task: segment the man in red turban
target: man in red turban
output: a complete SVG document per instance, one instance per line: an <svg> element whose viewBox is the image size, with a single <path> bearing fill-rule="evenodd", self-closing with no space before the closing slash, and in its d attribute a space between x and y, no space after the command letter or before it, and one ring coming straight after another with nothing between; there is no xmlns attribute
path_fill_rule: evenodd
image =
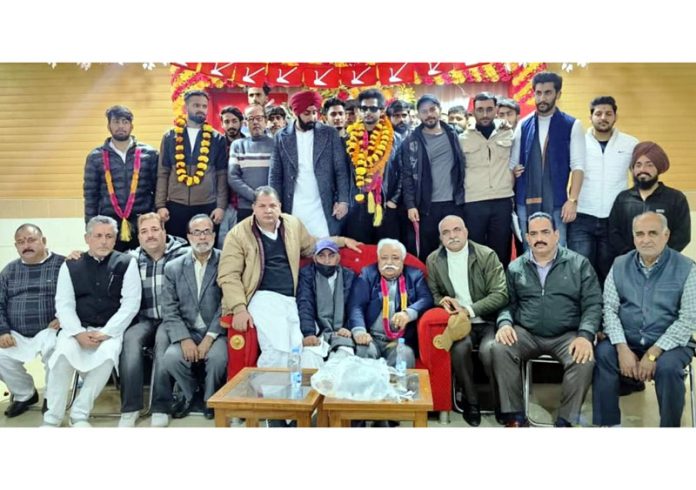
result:
<svg viewBox="0 0 696 490"><path fill-rule="evenodd" d="M681 191L667 186L659 181L659 175L667 171L671 165L666 153L658 144L651 141L637 143L632 155L630 168L635 186L620 193L614 203L609 218L610 242L616 255L625 254L634 248L632 229L633 218L647 211L653 211L666 216L670 233L668 246L680 252L690 243L690 211L686 197Z"/></svg>
<svg viewBox="0 0 696 490"><path fill-rule="evenodd" d="M309 90L296 93L289 99L289 105L297 118L294 124L289 125L277 133L269 171L269 183L279 194L283 211L296 216L305 226L309 233L319 238L339 235L342 227L342 221L348 212L349 194L349 179L344 148L337 131L333 128L318 122L322 101L321 96L315 91Z"/></svg>

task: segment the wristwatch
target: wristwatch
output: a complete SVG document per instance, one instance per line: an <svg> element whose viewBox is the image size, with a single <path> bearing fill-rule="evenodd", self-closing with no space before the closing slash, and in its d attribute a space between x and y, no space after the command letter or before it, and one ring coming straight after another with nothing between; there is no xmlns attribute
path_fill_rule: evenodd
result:
<svg viewBox="0 0 696 490"><path fill-rule="evenodd" d="M654 354L648 354L648 356L647 357L650 362L656 362L657 358Z"/></svg>

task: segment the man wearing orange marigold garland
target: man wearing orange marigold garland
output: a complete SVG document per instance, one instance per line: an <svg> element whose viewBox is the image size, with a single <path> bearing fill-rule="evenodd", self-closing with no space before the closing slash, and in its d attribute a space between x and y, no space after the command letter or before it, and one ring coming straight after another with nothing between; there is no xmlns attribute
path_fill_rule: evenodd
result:
<svg viewBox="0 0 696 490"><path fill-rule="evenodd" d="M403 200L408 213L409 220L413 223L419 258L423 260L439 246L438 223L447 215L454 215L464 218L464 191L465 159L454 131L447 123L441 123L441 103L433 94L425 94L418 99L416 106L421 123L405 140L400 147L400 154L402 170Z"/></svg>
<svg viewBox="0 0 696 490"><path fill-rule="evenodd" d="M115 248L118 252L138 248L137 228L136 223L138 215L153 211L157 171L158 152L149 145L138 143L131 134L133 127L133 114L126 106L115 105L107 109L106 116L108 122L107 127L111 135L103 145L92 150L86 160L84 171L83 189L85 216L85 222L98 215L108 216L116 220L120 226Z"/></svg>
<svg viewBox="0 0 696 490"><path fill-rule="evenodd" d="M161 154L158 168L155 204L158 213L166 223L167 230L170 234L186 239L188 222L194 216L201 213L209 215L216 226L222 221L228 202L227 169L227 151L225 137L205 122L208 108L208 97L205 92L196 90L187 92L184 97L188 117L177 117L176 126L163 136L160 150Z"/></svg>
<svg viewBox="0 0 696 490"><path fill-rule="evenodd" d="M397 149L401 140L395 133L388 117L384 114L385 100L383 94L378 89L369 89L360 93L358 97L361 119L347 128L348 138L346 142L346 150L349 156L352 182L351 189L351 208L346 224L345 235L364 243L375 244L382 238L401 239L397 213L397 209L401 196L401 173L397 158Z"/></svg>
<svg viewBox="0 0 696 490"><path fill-rule="evenodd" d="M349 192L349 182L342 143L336 130L317 121L322 104L321 96L315 91L304 91L293 94L289 103L297 118L294 124L288 126L276 134L269 172L269 183L279 194L283 210L297 217L312 235L321 238L340 234L341 222L348 212Z"/></svg>

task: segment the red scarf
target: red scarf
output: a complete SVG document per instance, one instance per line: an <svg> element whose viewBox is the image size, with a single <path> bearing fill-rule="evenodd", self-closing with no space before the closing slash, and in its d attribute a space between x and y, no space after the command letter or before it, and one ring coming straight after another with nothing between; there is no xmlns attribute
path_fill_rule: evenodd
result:
<svg viewBox="0 0 696 490"><path fill-rule="evenodd" d="M383 305L382 306L382 321L385 334L388 339L393 340L402 337L405 332L405 328L400 330L392 330L390 325L389 310L389 287L387 281L384 277L381 277L380 283L381 287ZM405 279L402 273L398 280L400 303L400 311L405 311L407 307L407 293Z"/></svg>
<svg viewBox="0 0 696 490"><path fill-rule="evenodd" d="M105 173L105 178L110 199L113 208L118 217L122 220L120 237L121 241L127 242L131 240L130 225L128 221L133 208L139 177L141 165L141 148L135 148L134 171L130 186L130 192L126 204L125 213L121 208L118 202L113 184L110 168L110 158L108 149L102 150L103 160L103 165Z"/></svg>

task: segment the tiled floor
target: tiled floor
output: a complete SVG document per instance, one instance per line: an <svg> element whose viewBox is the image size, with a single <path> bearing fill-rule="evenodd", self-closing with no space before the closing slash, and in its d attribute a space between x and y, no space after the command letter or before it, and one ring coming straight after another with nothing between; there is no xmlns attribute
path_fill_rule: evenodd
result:
<svg viewBox="0 0 696 490"><path fill-rule="evenodd" d="M623 416L622 425L628 427L659 427L659 416L653 383L648 383L645 391L622 397L620 402ZM542 383L533 385L530 410L531 418L539 422L552 423L554 419L554 413L560 398L560 385ZM38 427L41 423L40 402L35 408L16 418L8 419L2 415L10 401L5 397L0 402L0 427ZM119 394L113 387L108 386L97 401L94 414L119 412ZM202 415L191 415L183 419L172 420L169 427L214 427L214 421L205 419ZM437 413L430 413L429 427L469 427L457 412L449 412L450 423L446 425L440 423ZM682 427L692 427L690 393L688 379L685 383L686 402L682 420ZM119 417L109 417L95 416L89 421L96 427L117 427ZM582 410L582 425L591 426L592 405L590 390ZM493 415L483 415L481 427L499 427ZM42 365L36 361L30 364L30 371L36 377L41 377ZM139 418L136 427L149 427L150 418ZM404 426L411 425L405 422Z"/></svg>

